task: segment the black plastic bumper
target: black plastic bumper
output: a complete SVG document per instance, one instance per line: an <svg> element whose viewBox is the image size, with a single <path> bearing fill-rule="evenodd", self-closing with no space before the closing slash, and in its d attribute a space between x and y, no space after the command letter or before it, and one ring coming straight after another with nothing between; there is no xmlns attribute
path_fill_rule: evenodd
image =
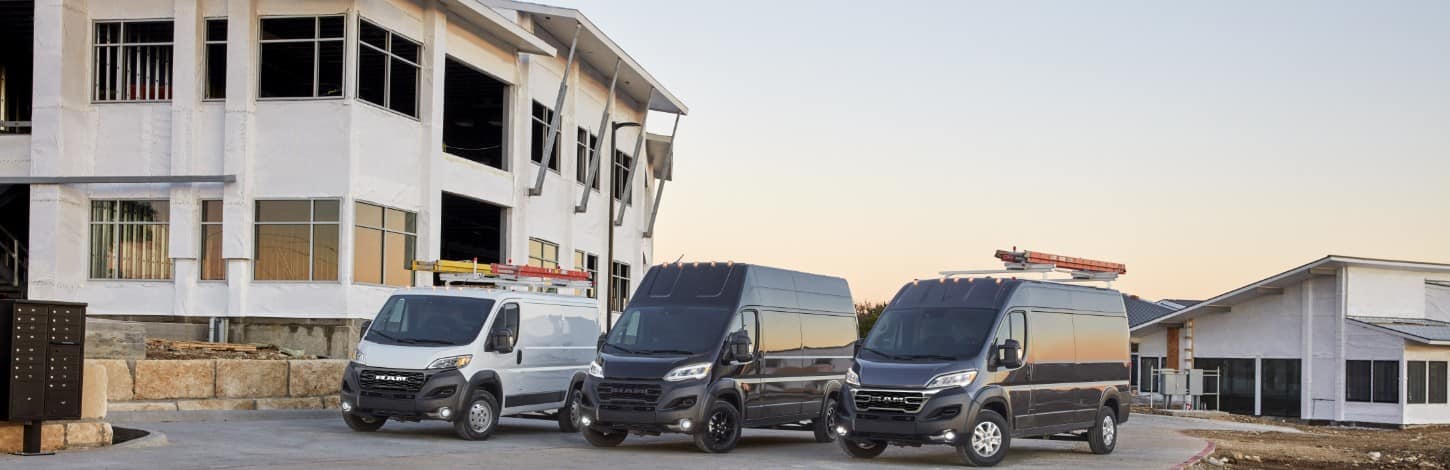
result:
<svg viewBox="0 0 1450 470"><path fill-rule="evenodd" d="M621 431L635 431L653 433L682 432L691 433L697 429L707 404L706 393L709 384L702 380L683 382L607 379L600 379L590 376L585 379L583 386L584 395L580 405L582 415L590 418L594 429ZM600 387L602 383L617 387L637 387L642 388L659 387L658 399L650 400L635 400L611 398L601 399ZM678 426L682 419L689 419L695 424L689 431Z"/></svg>
<svg viewBox="0 0 1450 470"><path fill-rule="evenodd" d="M352 414L407 420L420 420L431 419L452 421L438 416L438 410L443 407L450 407L456 417L469 383L458 370L427 370L379 368L350 363L345 370L340 398L350 405ZM365 374L369 376L412 377L422 374L422 384L416 387L402 384L395 385L378 380L368 380L368 385L364 386L361 377Z"/></svg>
<svg viewBox="0 0 1450 470"><path fill-rule="evenodd" d="M879 440L897 444L917 445L922 444L953 444L941 438L949 429L960 435L966 428L974 412L972 396L966 390L958 388L938 392L925 401L919 411L912 413L892 411L856 410L851 386L842 388L842 403L838 410L837 423L847 427L847 438L855 440Z"/></svg>

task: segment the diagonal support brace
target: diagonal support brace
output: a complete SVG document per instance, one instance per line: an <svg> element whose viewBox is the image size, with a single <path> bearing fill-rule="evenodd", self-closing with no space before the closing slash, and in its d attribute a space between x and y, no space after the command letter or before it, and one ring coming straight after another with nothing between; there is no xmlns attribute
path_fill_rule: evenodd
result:
<svg viewBox="0 0 1450 470"><path fill-rule="evenodd" d="M620 227L623 223L626 209L631 201L633 190L632 183L640 166L640 161L648 157L642 152L647 133L646 126L653 95L654 89L650 88L638 129L639 132L635 143L629 169L624 180L615 219L612 224Z"/></svg>
<svg viewBox="0 0 1450 470"><path fill-rule="evenodd" d="M599 175L601 154L604 142L608 136L608 127L611 121L617 80L619 73L621 61L617 59L610 83L604 111L602 115L598 133L599 137L591 150L590 169L579 204L573 209L577 213L582 213L587 211L590 194L589 188L594 187ZM613 141L609 145L614 146Z"/></svg>
<svg viewBox="0 0 1450 470"><path fill-rule="evenodd" d="M555 103L553 115L550 121L546 141L544 146L539 170L534 184L528 191L529 196L538 196L542 194L547 171L552 162L557 141L559 140L561 131L561 121L568 88L569 73L574 61L576 47L582 24L576 23L576 27L570 47Z"/></svg>
<svg viewBox="0 0 1450 470"><path fill-rule="evenodd" d="M653 204L646 231L642 234L644 238L652 238L656 221L665 184L668 180L660 179L659 178L655 196L653 200Z"/></svg>

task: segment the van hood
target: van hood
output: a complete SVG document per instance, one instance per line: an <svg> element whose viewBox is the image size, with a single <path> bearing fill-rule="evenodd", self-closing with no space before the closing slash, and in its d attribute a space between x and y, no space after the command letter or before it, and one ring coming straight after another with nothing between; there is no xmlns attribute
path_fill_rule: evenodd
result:
<svg viewBox="0 0 1450 470"><path fill-rule="evenodd" d="M647 356L635 355L621 355L601 352L598 356L606 379L660 380L670 371L677 367L685 365L711 361L706 354L702 354L690 356L672 355Z"/></svg>
<svg viewBox="0 0 1450 470"><path fill-rule="evenodd" d="M858 357L856 361L860 383L863 388L879 387L894 388L923 388L933 378L941 374L974 368L975 362L970 360L931 362L917 362L913 363L877 361L869 360Z"/></svg>
<svg viewBox="0 0 1450 470"><path fill-rule="evenodd" d="M471 346L429 346L407 345L391 345L362 341L358 345L359 359L354 361L363 365L383 368L423 370L435 360L440 358L461 355L470 354Z"/></svg>

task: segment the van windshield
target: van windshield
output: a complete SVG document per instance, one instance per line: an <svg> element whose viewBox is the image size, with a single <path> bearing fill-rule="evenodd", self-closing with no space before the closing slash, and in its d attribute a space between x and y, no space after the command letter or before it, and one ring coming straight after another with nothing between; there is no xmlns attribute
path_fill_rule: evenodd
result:
<svg viewBox="0 0 1450 470"><path fill-rule="evenodd" d="M941 360L956 360L974 357L979 354L993 327L997 312L993 309L969 308L906 308L885 310L867 335L861 354L894 361Z"/></svg>
<svg viewBox="0 0 1450 470"><path fill-rule="evenodd" d="M365 339L371 342L385 344L431 346L463 345L473 343L494 305L494 300L480 298L414 295L392 296L383 307L370 327Z"/></svg>
<svg viewBox="0 0 1450 470"><path fill-rule="evenodd" d="M671 306L647 306L628 309L617 321L610 332L603 347L606 352L646 355L693 355L714 351L721 343L727 323L733 314L731 310L715 307Z"/></svg>

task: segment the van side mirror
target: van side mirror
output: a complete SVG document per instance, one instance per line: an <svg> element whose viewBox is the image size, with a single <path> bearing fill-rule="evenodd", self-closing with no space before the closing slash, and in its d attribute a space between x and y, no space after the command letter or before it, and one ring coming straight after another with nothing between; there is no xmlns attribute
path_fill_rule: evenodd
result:
<svg viewBox="0 0 1450 470"><path fill-rule="evenodd" d="M513 351L514 347L514 334L512 329L504 328L493 331L490 335L488 341L489 348L500 353L509 353Z"/></svg>
<svg viewBox="0 0 1450 470"><path fill-rule="evenodd" d="M1023 365L1021 356L1022 348L1021 344L1015 339L1007 339L998 348L998 364L1003 367L1008 368L1017 368Z"/></svg>
<svg viewBox="0 0 1450 470"><path fill-rule="evenodd" d="M853 356L858 356L861 351L863 347L862 340L858 340L853 343Z"/></svg>
<svg viewBox="0 0 1450 470"><path fill-rule="evenodd" d="M736 332L730 336L727 343L728 349L727 359L736 362L749 362L754 360L751 341L749 337L742 332Z"/></svg>
<svg viewBox="0 0 1450 470"><path fill-rule="evenodd" d="M365 335L370 328L370 327L374 320L365 320L361 323L359 331L360 336Z"/></svg>
<svg viewBox="0 0 1450 470"><path fill-rule="evenodd" d="M596 350L600 350L605 343L606 342L608 333L601 333L598 337L596 345Z"/></svg>

